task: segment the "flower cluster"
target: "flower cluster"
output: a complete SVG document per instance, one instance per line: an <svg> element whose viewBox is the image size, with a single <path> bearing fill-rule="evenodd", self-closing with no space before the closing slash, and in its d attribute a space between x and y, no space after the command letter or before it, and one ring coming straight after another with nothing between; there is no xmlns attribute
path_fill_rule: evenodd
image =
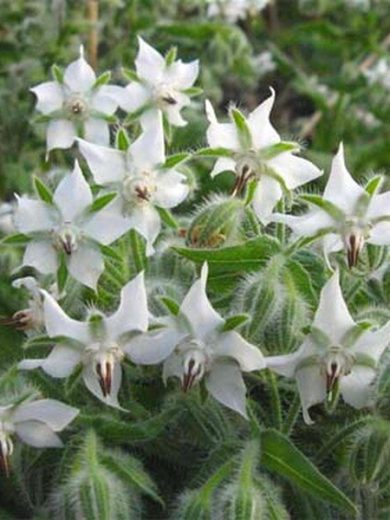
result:
<svg viewBox="0 0 390 520"><path fill-rule="evenodd" d="M91 305L82 321L69 316L63 309L64 288L55 283L67 273L78 283L96 293L105 265L105 252L130 230L144 238L147 256L154 256L163 221L189 195L190 185L181 164L190 154L166 155L164 127L186 125L181 110L189 104L199 70L197 60L184 64L173 51L164 57L140 38L135 72L127 71L130 82L126 87L108 85L110 74L97 77L80 52L80 57L63 71L54 67L54 80L31 89L37 97L37 107L47 123L47 150L74 147L86 162L92 176L90 186L76 159L73 170L63 176L53 192L39 179L34 179L37 197L18 196L13 220L20 237L27 243L21 266L35 270L37 279L30 276L17 279L13 286L29 290L28 308L18 311L7 322L28 333L43 329L51 340L51 350L45 358L21 360L20 370L41 369L53 378L68 378L79 366L86 388L103 403L124 411L118 400L124 363L162 366L162 379L178 378L184 393L199 385L223 405L247 418L246 388L242 373L267 369L297 380L305 422L310 423L309 407L324 401L330 410L337 402L340 393L350 406L361 408L370 404L378 362L389 341L389 323L375 330L352 320L341 292L338 269L333 269L331 254L345 249L349 269L356 267L365 242L377 246L390 245L390 192L378 193L382 178L374 177L362 188L346 169L342 144L335 157L323 195L301 194L299 200L310 204L309 212L299 215L283 214L283 199L296 189L323 175L318 167L298 154L302 151L297 142L283 141L269 119L275 100L275 91L247 116L234 106L229 107L229 121L220 123L209 100L205 105L208 147L192 155L217 158L210 174L212 178L225 171L235 174L230 201L239 199L261 226L287 225L292 229L293 248L321 238L328 267L335 271L323 287L312 325L298 351L285 355L264 357L258 345L250 343L234 329L243 323L239 316L222 317L211 304L206 293L209 265L204 261L199 277L188 290L181 304L169 301L169 315L154 316L148 309L147 281L142 270L121 288L119 308L110 315ZM78 414L76 409L49 399L14 403L0 408L0 461L8 473L8 460L13 448L13 435L34 446L59 446L55 432L61 430ZM139 133L132 143L123 127L118 128L114 147L110 146L110 124L118 107L140 122Z"/></svg>

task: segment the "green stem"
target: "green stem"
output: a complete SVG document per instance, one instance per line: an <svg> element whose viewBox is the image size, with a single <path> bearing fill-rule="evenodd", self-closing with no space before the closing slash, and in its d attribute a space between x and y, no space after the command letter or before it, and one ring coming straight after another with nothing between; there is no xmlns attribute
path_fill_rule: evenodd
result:
<svg viewBox="0 0 390 520"><path fill-rule="evenodd" d="M274 424L276 429L280 431L282 428L282 414L280 397L278 387L276 381L275 375L268 369L266 371L266 376L268 380L271 396L271 402L272 410L274 417Z"/></svg>
<svg viewBox="0 0 390 520"><path fill-rule="evenodd" d="M282 429L283 433L287 434L288 436L291 432L299 415L301 407L299 394L297 393L295 396L293 401L291 405L286 419Z"/></svg>
<svg viewBox="0 0 390 520"><path fill-rule="evenodd" d="M286 225L283 223L277 223L276 226L276 236L281 244L284 245L286 240ZM279 213L284 213L285 211L285 205L283 197L278 203L277 205L277 209Z"/></svg>

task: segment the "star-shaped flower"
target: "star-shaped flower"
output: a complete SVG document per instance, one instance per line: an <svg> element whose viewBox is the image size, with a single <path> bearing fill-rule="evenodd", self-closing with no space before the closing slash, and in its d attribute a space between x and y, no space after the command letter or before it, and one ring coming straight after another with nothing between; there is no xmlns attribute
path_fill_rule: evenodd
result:
<svg viewBox="0 0 390 520"><path fill-rule="evenodd" d="M19 232L28 235L31 239L26 248L23 260L23 265L34 267L43 274L56 273L60 265L60 259L63 255L70 274L81 283L95 289L98 279L104 268L103 256L100 250L100 244L108 245L118 238L122 233L122 229L117 229L112 225L110 213L105 208L95 212L90 211L93 200L91 191L76 161L74 170L63 178L54 192L52 203L31 199L27 197L17 197L18 204L15 213L15 224Z"/></svg>
<svg viewBox="0 0 390 520"><path fill-rule="evenodd" d="M92 68L84 58L83 47L80 47L80 57L65 69L63 76L57 75L54 81L45 82L31 89L37 98L36 109L49 119L47 130L47 151L57 148L68 148L72 146L75 138L79 135L90 141L105 145L109 145L109 127L106 119L115 113L118 107L116 99L120 95L122 88L103 84L97 80L96 75Z"/></svg>
<svg viewBox="0 0 390 520"><path fill-rule="evenodd" d="M323 245L325 255L345 249L348 257L348 263L350 267L356 265L359 254L365 242L381 246L390 244L390 191L385 193L377 194L375 192L379 185L378 178L374 178L374 191L373 184L369 185L367 190L355 182L348 171L345 164L343 147L341 143L339 149L333 160L330 175L322 198L315 196L305 196L306 200L312 203L312 209L307 213L301 216L274 214L272 220L286 223L293 231L295 235L308 237L323 236Z"/></svg>
<svg viewBox="0 0 390 520"><path fill-rule="evenodd" d="M269 2L269 0L207 0L208 7L207 14L210 18L220 16L231 23L235 23L240 20L245 19L249 14L254 16L263 9L264 9Z"/></svg>
<svg viewBox="0 0 390 520"><path fill-rule="evenodd" d="M98 311L92 311L87 321L78 321L67 316L52 296L43 291L44 297L44 317L46 329L49 337L55 338L61 336L61 340L55 346L46 359L27 359L18 364L20 369L33 369L40 367L47 373L53 377L64 378L69 376L80 363L83 368L82 377L89 391L105 403L115 407L119 407L117 395L120 388L122 375L121 364L124 354L124 348L130 341L133 334L146 331L148 327L148 314L146 294L142 272L122 288L120 304L116 312L108 316Z"/></svg>
<svg viewBox="0 0 390 520"><path fill-rule="evenodd" d="M219 123L210 102L206 100L206 112L210 124L207 131L208 144L212 148L221 148L228 152L226 157L220 157L215 164L211 174L212 178L223 171L229 170L235 172L237 177L235 185L234 193L239 193L250 180L258 183L254 192L252 202L256 215L265 225L269 222L273 209L284 193L308 182L316 178L322 174L318 168L307 160L293 155L300 149L297 143L282 142L279 135L273 127L269 118L275 100L275 92L271 88L271 95L245 118L241 112L233 107L230 112L232 123Z"/></svg>
<svg viewBox="0 0 390 520"><path fill-rule="evenodd" d="M376 376L378 361L390 341L390 322L380 329L372 331L354 322L344 301L339 283L339 275L336 271L322 289L319 306L316 312L311 330L300 348L292 354L268 357L266 359L267 366L279 374L296 378L303 409L304 420L308 425L312 423L308 410L312 405L332 399L340 392L345 402L358 409L367 406L370 402L373 382Z"/></svg>
<svg viewBox="0 0 390 520"><path fill-rule="evenodd" d="M157 111L162 111L166 116L170 124L177 126L183 126L187 124L180 114L183 107L190 105L190 98L187 92L193 85L199 73L198 59L188 63L184 63L180 60L169 62L156 50L139 37L139 51L135 61L137 78L128 85L123 92L119 102L122 109L128 112L134 112L145 108L141 121L143 122Z"/></svg>
<svg viewBox="0 0 390 520"><path fill-rule="evenodd" d="M133 228L140 233L147 241L147 254L152 254L154 250L152 246L161 231L161 219L157 208L173 208L182 202L188 194L189 188L184 175L171 168L165 169L163 165L165 161L165 151L163 131L160 119L145 130L137 140L132 143L126 152L91 144L79 139L79 145L80 151L85 158L97 184L109 187L119 192L119 196L106 208L111 216L112 226L123 232ZM100 226L99 218L95 222L96 229Z"/></svg>
<svg viewBox="0 0 390 520"><path fill-rule="evenodd" d="M245 402L246 389L241 372L257 370L265 367L264 359L259 349L247 342L234 330L224 330L225 321L213 308L206 295L206 284L208 272L207 264L204 263L200 277L189 290L180 307L178 314L163 320L166 327L137 337L127 346L126 351L132 361L142 364L154 364L164 361L163 370L164 381L171 376L176 376L181 380L183 391L187 390L204 378L206 388L213 397L226 406L246 417Z"/></svg>
<svg viewBox="0 0 390 520"><path fill-rule="evenodd" d="M25 400L19 403L0 406L0 464L3 468L7 476L9 475L9 459L13 452L13 437L16 436L23 442L29 445L37 448L54 447L62 447L62 442L56 433L61 431L78 415L79 410L53 399L42 399L33 401Z"/></svg>

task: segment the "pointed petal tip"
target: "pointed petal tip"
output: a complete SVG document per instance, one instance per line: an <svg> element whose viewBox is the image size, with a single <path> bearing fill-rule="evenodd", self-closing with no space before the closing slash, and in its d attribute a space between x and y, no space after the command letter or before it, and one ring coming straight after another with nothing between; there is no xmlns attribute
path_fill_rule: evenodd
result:
<svg viewBox="0 0 390 520"><path fill-rule="evenodd" d="M206 116L209 122L212 123L217 123L217 120L215 112L213 107L211 103L207 98L205 101L205 108Z"/></svg>

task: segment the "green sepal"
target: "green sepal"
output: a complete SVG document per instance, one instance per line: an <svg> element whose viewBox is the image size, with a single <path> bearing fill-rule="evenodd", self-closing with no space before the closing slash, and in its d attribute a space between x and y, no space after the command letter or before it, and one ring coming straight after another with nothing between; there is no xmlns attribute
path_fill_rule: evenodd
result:
<svg viewBox="0 0 390 520"><path fill-rule="evenodd" d="M261 157L265 160L269 160L277 156L282 153L287 152L298 152L300 149L299 144L294 142L284 142L280 142L265 148L261 150Z"/></svg>
<svg viewBox="0 0 390 520"><path fill-rule="evenodd" d="M161 296L159 299L164 305L170 313L171 314L175 316L179 315L180 311L180 305L176 301L169 297L165 296Z"/></svg>
<svg viewBox="0 0 390 520"><path fill-rule="evenodd" d="M165 56L165 61L167 66L169 66L173 64L176 60L177 56L177 48L176 46L172 46L169 50Z"/></svg>
<svg viewBox="0 0 390 520"><path fill-rule="evenodd" d="M194 97L202 95L204 91L202 88L198 87L191 87L184 90L183 93L190 97Z"/></svg>
<svg viewBox="0 0 390 520"><path fill-rule="evenodd" d="M251 180L247 183L245 195L245 206L246 206L250 205L253 200L256 189L258 184L258 180L254 179L255 180Z"/></svg>
<svg viewBox="0 0 390 520"><path fill-rule="evenodd" d="M36 176L34 176L33 179L33 184L37 194L40 199L44 202L48 204L53 204L53 194L46 184L40 179Z"/></svg>
<svg viewBox="0 0 390 520"><path fill-rule="evenodd" d="M111 71L107 71L103 73L96 79L96 80L92 87L94 89L96 89L102 86L107 84L110 81L111 77Z"/></svg>
<svg viewBox="0 0 390 520"><path fill-rule="evenodd" d="M60 294L63 292L68 278L68 271L65 259L64 254L60 254L60 262L59 267L57 271L57 280L58 290Z"/></svg>
<svg viewBox="0 0 390 520"><path fill-rule="evenodd" d="M121 151L122 151L126 152L128 149L130 145L130 139L127 132L125 128L121 127L117 132L115 138L115 148Z"/></svg>
<svg viewBox="0 0 390 520"><path fill-rule="evenodd" d="M172 214L168 209L159 207L156 207L157 210L163 222L169 227L173 229L178 229L179 225Z"/></svg>
<svg viewBox="0 0 390 520"><path fill-rule="evenodd" d="M53 64L51 68L51 72L53 79L57 82L61 84L63 84L64 80L64 72L62 68L55 64Z"/></svg>
<svg viewBox="0 0 390 520"><path fill-rule="evenodd" d="M233 151L226 148L220 147L216 148L203 148L197 151L194 155L197 156L201 157L222 158L232 158L234 157L234 153Z"/></svg>
<svg viewBox="0 0 390 520"><path fill-rule="evenodd" d="M369 180L365 186L365 190L369 195L371 197L377 193L380 189L384 181L383 176L379 175L375 175L374 177Z"/></svg>
<svg viewBox="0 0 390 520"><path fill-rule="evenodd" d="M230 110L230 114L235 125L237 132L239 141L242 147L246 150L250 149L252 146L252 136L245 117L237 108L233 108Z"/></svg>
<svg viewBox="0 0 390 520"><path fill-rule="evenodd" d="M32 239L28 236L24 234L20 233L16 233L16 234L9 235L0 240L0 245L8 245L23 246L31 240Z"/></svg>
<svg viewBox="0 0 390 520"><path fill-rule="evenodd" d="M238 314L227 318L220 328L220 332L227 332L235 329L240 327L250 319L248 318L250 318L248 314Z"/></svg>
<svg viewBox="0 0 390 520"><path fill-rule="evenodd" d="M309 194L305 194L300 196L301 199L320 208L330 215L333 219L341 223L345 218L343 211L331 202L325 199L318 195Z"/></svg>
<svg viewBox="0 0 390 520"><path fill-rule="evenodd" d="M173 168L179 164L183 163L183 162L188 160L191 156L192 155L186 152L182 152L184 153L178 153L170 156L166 158L166 160L163 166L164 169L168 169Z"/></svg>
<svg viewBox="0 0 390 520"><path fill-rule="evenodd" d="M127 68L122 68L122 72L121 70L123 76L130 81L139 82L140 82L140 80L135 71L131 69Z"/></svg>
<svg viewBox="0 0 390 520"><path fill-rule="evenodd" d="M103 195L95 199L93 203L91 205L89 209L90 212L96 212L102 209L108 205L117 195L117 193L115 192L111 192Z"/></svg>

